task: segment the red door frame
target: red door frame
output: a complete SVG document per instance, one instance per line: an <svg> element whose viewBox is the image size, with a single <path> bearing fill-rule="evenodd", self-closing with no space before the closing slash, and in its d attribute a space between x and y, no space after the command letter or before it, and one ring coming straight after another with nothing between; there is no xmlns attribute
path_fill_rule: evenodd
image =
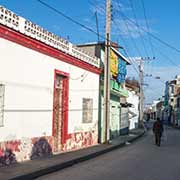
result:
<svg viewBox="0 0 180 180"><path fill-rule="evenodd" d="M69 73L68 73L55 69L54 74L54 89L53 106L53 119L52 136L56 135L55 134L55 126L54 128L55 122L54 111L55 105L56 89L56 79L57 75L63 76L64 77L63 82L63 100L62 113L63 111L62 118L62 126L61 139L61 143L63 144L65 143L67 138L68 138L68 109L69 93Z"/></svg>

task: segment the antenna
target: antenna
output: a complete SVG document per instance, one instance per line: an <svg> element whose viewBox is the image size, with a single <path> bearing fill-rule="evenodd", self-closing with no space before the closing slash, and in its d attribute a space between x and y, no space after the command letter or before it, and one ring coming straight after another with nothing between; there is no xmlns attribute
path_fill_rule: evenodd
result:
<svg viewBox="0 0 180 180"><path fill-rule="evenodd" d="M98 42L100 42L99 31L99 25L98 21L97 10L95 13L96 20L96 24L97 32Z"/></svg>

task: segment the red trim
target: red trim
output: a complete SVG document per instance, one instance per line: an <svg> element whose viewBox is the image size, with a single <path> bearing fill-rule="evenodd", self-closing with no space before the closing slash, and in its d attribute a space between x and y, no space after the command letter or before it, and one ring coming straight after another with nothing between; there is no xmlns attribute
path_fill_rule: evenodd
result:
<svg viewBox="0 0 180 180"><path fill-rule="evenodd" d="M62 76L69 77L70 77L69 73L68 73L55 69L55 76L57 74Z"/></svg>
<svg viewBox="0 0 180 180"><path fill-rule="evenodd" d="M32 49L39 52L55 58L67 63L74 65L86 70L94 73L99 74L101 73L101 69L89 64L74 57L63 52L45 44L37 40L31 38L25 35L15 31L5 26L1 25L0 26L0 37L11 41L24 46L28 48Z"/></svg>
<svg viewBox="0 0 180 180"><path fill-rule="evenodd" d="M53 97L53 106L52 119L53 120L52 125L52 136L54 136L55 132L55 113L54 115L55 103L56 91L55 86L56 88L56 72L55 70L54 77L54 86L53 90L54 88Z"/></svg>
<svg viewBox="0 0 180 180"><path fill-rule="evenodd" d="M69 79L70 78L66 77L63 82L63 127L62 136L61 141L62 139L62 144L64 144L68 138L68 112L69 108L68 110L69 106L68 108L69 96Z"/></svg>
<svg viewBox="0 0 180 180"><path fill-rule="evenodd" d="M69 74L65 72L61 71L55 69L54 74L54 90L53 107L53 122L52 131L52 135L53 137L55 132L54 127L55 123L54 120L55 122L54 109L55 105L56 89L56 76L59 75L64 76L63 85L63 98L62 113L63 111L62 120L63 120L62 125L61 139L61 143L64 144L66 141L68 137L68 110L69 94Z"/></svg>

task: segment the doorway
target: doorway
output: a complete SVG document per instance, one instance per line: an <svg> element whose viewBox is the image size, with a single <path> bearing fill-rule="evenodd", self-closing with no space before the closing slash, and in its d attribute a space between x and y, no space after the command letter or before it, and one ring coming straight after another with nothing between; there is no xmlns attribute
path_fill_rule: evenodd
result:
<svg viewBox="0 0 180 180"><path fill-rule="evenodd" d="M54 98L53 117L53 132L54 146L54 152L60 152L62 148L62 145L64 142L67 131L67 123L68 105L68 78L64 73L57 71L55 71L54 93Z"/></svg>

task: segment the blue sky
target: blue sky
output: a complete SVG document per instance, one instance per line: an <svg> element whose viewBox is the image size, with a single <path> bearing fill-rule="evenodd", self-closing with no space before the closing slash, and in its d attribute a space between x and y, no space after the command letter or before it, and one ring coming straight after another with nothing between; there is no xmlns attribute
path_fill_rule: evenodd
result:
<svg viewBox="0 0 180 180"><path fill-rule="evenodd" d="M128 17L133 22L137 21L140 27L148 31L163 40L174 46L178 49L180 49L180 25L179 21L180 15L180 1L176 0L171 1L169 0L144 0L145 9L149 28L147 28L142 6L142 0L112 0L113 10L112 9L113 21L111 29L111 36L112 40L117 42L126 49L130 57L156 57L156 59L152 61L144 63L145 74L152 74L154 77L145 77L145 81L149 86L144 87L145 93L146 103L149 103L163 95L164 91L164 81L172 79L176 74L180 74L180 64L179 58L180 54L173 50L163 45L159 42L151 37L151 38L143 31L121 15L123 14ZM44 6L36 0L0 0L0 5L1 5L11 10L17 14L27 19L64 38L68 39L75 44L79 44L97 41L97 36L77 25L73 23L51 10ZM96 24L95 13L97 10L100 34L104 37L105 23L105 0L71 0L67 1L61 0L42 0L45 2L79 22L95 30L96 30ZM132 65L128 67L128 76L133 76L138 77L138 76ZM154 79L155 76L160 76L161 80ZM132 9L131 2L133 3L134 11ZM132 62L137 66L137 61ZM136 20L134 14L135 12ZM154 53L152 50L153 47Z"/></svg>

